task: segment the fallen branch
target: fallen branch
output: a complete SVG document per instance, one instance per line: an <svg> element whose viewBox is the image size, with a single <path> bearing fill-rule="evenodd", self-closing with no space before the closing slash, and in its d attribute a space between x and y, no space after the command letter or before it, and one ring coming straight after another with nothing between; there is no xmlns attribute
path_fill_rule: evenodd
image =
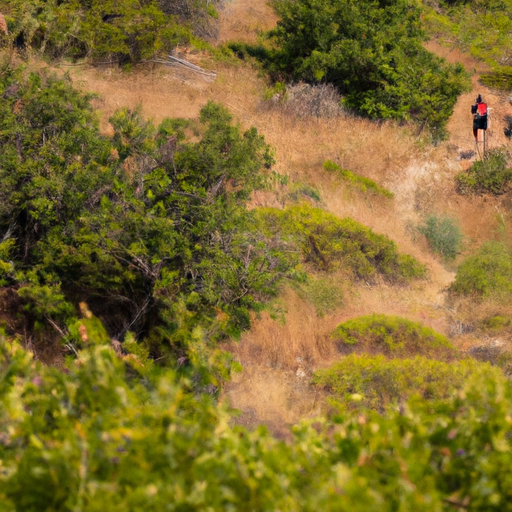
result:
<svg viewBox="0 0 512 512"><path fill-rule="evenodd" d="M208 81L213 81L217 76L215 72L205 70L196 65L189 62L183 59L170 55L169 54L167 59L152 59L150 62L160 63L169 66L175 66L180 67L187 70L199 75L203 78Z"/></svg>

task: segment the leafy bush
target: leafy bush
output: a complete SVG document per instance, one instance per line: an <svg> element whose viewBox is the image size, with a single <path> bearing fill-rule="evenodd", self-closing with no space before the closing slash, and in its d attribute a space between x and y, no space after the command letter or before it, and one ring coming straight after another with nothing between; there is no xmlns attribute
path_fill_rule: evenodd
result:
<svg viewBox="0 0 512 512"><path fill-rule="evenodd" d="M355 318L338 325L330 337L336 341L341 351L347 346L352 346L359 352L382 353L389 357L405 357L415 355L427 356L436 359L452 359L456 353L455 349L446 337L436 332L432 329L400 317L377 314Z"/></svg>
<svg viewBox="0 0 512 512"><path fill-rule="evenodd" d="M196 398L185 392L170 372L152 372L140 380L131 375L144 359L132 353L118 358L110 348L93 345L80 353L75 361L67 361L62 371L33 361L28 353L0 335L0 508L28 512L81 510L88 512L101 510L134 512L142 509L152 512L168 509L183 510L300 510L306 512L390 512L398 510L429 512L468 503L472 512L507 511L512 498L509 468L512 463L512 442L509 435L512 412L512 392L509 381L496 369L469 361L452 365L421 360L414 376L412 361L391 361L407 371L389 365L392 374L376 371L389 385L389 400L397 394L391 379L395 378L403 392L413 388L430 396L448 396L444 400L414 401L397 409L389 408L381 415L368 411L341 411L329 421L317 420L314 427L306 422L295 427L288 442L277 441L260 428L251 432L239 427L231 427L226 411L214 407L208 397ZM351 359L350 389L371 389L371 380L364 380L375 371L375 361ZM338 383L342 375L333 373L332 384L342 394L349 388ZM445 391L459 387L455 393ZM371 373L360 373L366 367Z"/></svg>
<svg viewBox="0 0 512 512"><path fill-rule="evenodd" d="M417 230L425 236L430 247L433 251L439 254L448 260L453 260L459 253L462 247L463 235L457 222L450 217L446 216L430 215L425 220L423 225L418 226Z"/></svg>
<svg viewBox="0 0 512 512"><path fill-rule="evenodd" d="M364 192L371 192L389 198L393 198L394 194L376 183L370 179L356 174L349 170L343 169L333 162L329 160L324 162L323 166L325 170L342 178L346 182Z"/></svg>
<svg viewBox="0 0 512 512"><path fill-rule="evenodd" d="M11 33L32 47L53 58L66 57L77 58L90 57L94 59L107 58L123 63L134 62L152 57L156 54L169 51L178 44L194 42L193 30L202 35L207 35L209 22L216 13L212 3L202 0L170 2L166 0L148 2L140 0L114 0L78 2L74 0L40 2L36 0L9 0L10 10L12 17Z"/></svg>
<svg viewBox="0 0 512 512"><path fill-rule="evenodd" d="M343 267L359 278L369 279L379 274L390 280L406 280L413 277L423 277L426 272L425 267L410 256L398 254L396 244L385 236L376 234L370 229L349 218L341 219L325 211L303 204L280 210L273 208L263 208L259 210L258 215L262 223L262 230L270 236L288 236L292 242L300 247L304 260L320 270L328 271Z"/></svg>
<svg viewBox="0 0 512 512"><path fill-rule="evenodd" d="M343 104L373 118L413 119L422 125L434 129L437 137L444 136L444 126L451 114L458 95L469 86L462 65L452 66L425 50L422 45L424 38L420 17L422 12L420 5L406 0L387 1L313 0L274 0L273 6L280 19L270 35L276 46L272 61L271 69L277 77L287 76L294 80L332 83L344 97Z"/></svg>
<svg viewBox="0 0 512 512"><path fill-rule="evenodd" d="M187 141L184 128L191 123L183 120L165 120L156 128L134 111L120 110L110 120L115 132L111 138L102 136L88 97L74 90L69 79L61 80L44 74L23 76L15 70L0 77L0 191L0 232L5 239L0 248L0 280L17 288L29 307L32 319L65 336L77 318L77 303L84 301L104 323L111 337L121 340L129 330L149 343L154 357L169 355L191 362L195 347L207 347L213 338L230 333L235 334L248 325L250 311L275 292L278 280L289 272L290 263L278 238L268 239L256 230L255 214L245 208L252 189L264 186L273 160L269 147L253 127L245 132L232 125L230 113L219 104L207 103L194 126L195 141ZM197 358L208 361L208 350Z"/></svg>
<svg viewBox="0 0 512 512"><path fill-rule="evenodd" d="M419 395L424 400L439 400L448 397L475 373L484 369L479 364L471 360L448 363L418 356L413 359L388 359L383 356L359 355L351 354L329 368L315 372L313 379L314 384L322 388L346 405L361 400L364 406L383 411L387 405L404 404L412 395Z"/></svg>
<svg viewBox="0 0 512 512"><path fill-rule="evenodd" d="M494 148L487 151L486 157L483 160L475 161L471 167L465 172L459 173L456 177L456 181L459 192L463 194L478 193L483 193L487 192L497 195L504 193L508 188L509 183L512 181L512 168L508 167L509 154L504 148Z"/></svg>
<svg viewBox="0 0 512 512"><path fill-rule="evenodd" d="M468 257L460 266L457 272L456 277L450 288L452 292L465 295L472 295L482 297L493 296L504 296L508 297L512 292L512 256L509 249L502 243L498 242L489 242L484 244L476 253Z"/></svg>

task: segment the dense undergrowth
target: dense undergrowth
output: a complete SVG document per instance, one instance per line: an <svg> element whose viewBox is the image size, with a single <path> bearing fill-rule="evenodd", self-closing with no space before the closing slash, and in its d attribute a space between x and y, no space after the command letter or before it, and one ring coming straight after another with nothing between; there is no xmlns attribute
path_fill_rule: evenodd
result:
<svg viewBox="0 0 512 512"><path fill-rule="evenodd" d="M39 344L53 337L73 346L80 346L81 338L69 328L81 317L78 306L83 301L105 325L110 336L121 342L128 331L145 340L154 357L181 361L181 369L207 364L215 349L206 345L220 336L248 327L249 313L276 291L276 284L294 265L279 238L267 238L255 229L254 214L244 207L252 189L265 186L266 174L273 161L269 148L253 127L243 133L231 123L231 116L222 106L209 102L202 110L199 122L166 119L156 128L136 111L120 110L110 120L115 132L112 137L101 136L89 98L76 91L68 80L13 70L0 78L0 173L1 285L17 290L25 305L23 329L33 333ZM227 371L223 362L217 370ZM208 382L211 371L203 375Z"/></svg>
<svg viewBox="0 0 512 512"><path fill-rule="evenodd" d="M337 326L331 336L341 351L346 352L352 351L383 354L389 357L412 357L416 355L427 356L434 359L453 359L456 355L456 351L450 341L444 336L418 323L399 317L374 314L349 320Z"/></svg>
<svg viewBox="0 0 512 512"><path fill-rule="evenodd" d="M400 406L416 394L426 401L440 400L448 397L476 373L485 372L485 368L492 372L490 365L486 367L470 359L456 362L439 361L423 356L389 359L382 355L352 354L342 359L327 370L318 370L313 377L313 383L327 392L334 404L341 404L352 408L367 407L383 412L388 405Z"/></svg>
<svg viewBox="0 0 512 512"><path fill-rule="evenodd" d="M512 169L509 164L510 156L506 148L502 147L488 149L485 158L474 162L467 171L459 173L456 177L456 183L459 193L463 194L490 193L496 195L504 194L509 188L512 177Z"/></svg>
<svg viewBox="0 0 512 512"><path fill-rule="evenodd" d="M507 91L512 89L512 73L510 65L510 59L512 55L512 2L508 0L488 0L448 1L424 0L424 4L429 7L426 19L429 32L449 40L454 41L465 51L485 62L491 67L492 71L481 76L481 81L488 86Z"/></svg>
<svg viewBox="0 0 512 512"><path fill-rule="evenodd" d="M192 44L205 46L203 40L215 35L214 22L217 16L216 9L218 1L188 0L166 0L152 1L126 0L86 1L70 0L41 2L37 0L4 0L8 10L7 23L18 46L34 49L51 58L91 58L95 60L107 59L121 64L137 62L171 50L179 44Z"/></svg>
<svg viewBox="0 0 512 512"><path fill-rule="evenodd" d="M480 247L475 253L469 256L463 261L458 270L455 280L451 286L451 290L455 293L482 298L489 297L493 297L503 300L508 300L512 293L512 254L510 248L502 242L487 242Z"/></svg>
<svg viewBox="0 0 512 512"><path fill-rule="evenodd" d="M345 408L327 420L295 426L292 443L277 441L260 428L252 432L229 426L227 413L212 404L208 396L198 400L183 390L171 372L134 377L145 369L141 359L133 355L119 358L110 347L94 344L94 340L61 370L36 363L15 341L2 338L0 348L0 510L34 512L43 510L64 511L212 510L355 511L442 511L461 504L469 511L510 511L510 487L512 394L509 383L496 369L476 363L452 366L433 361L396 361L376 365L376 360L347 358L344 363L345 384L334 367L325 377L338 394L352 393L349 403L361 405L361 392L367 393L367 404L393 403L397 393L404 397L414 382L422 378L420 390L429 400L416 399L380 414L359 408L356 415ZM455 384L459 389L453 393L446 390ZM370 374L360 373L364 367Z"/></svg>

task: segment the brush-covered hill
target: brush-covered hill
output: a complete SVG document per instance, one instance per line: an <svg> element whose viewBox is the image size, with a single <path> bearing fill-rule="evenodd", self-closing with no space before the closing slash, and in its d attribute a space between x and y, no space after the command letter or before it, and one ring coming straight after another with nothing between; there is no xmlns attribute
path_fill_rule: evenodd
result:
<svg viewBox="0 0 512 512"><path fill-rule="evenodd" d="M507 145L511 111L505 79L511 5L506 2L453 2L289 0L266 2L45 2L8 0L0 3L8 24L0 70L0 511L134 510L443 510L504 511L510 508L511 337L512 249L509 241L512 167ZM480 92L492 107L486 159L473 139L470 106ZM486 34L473 43L468 35L479 16L485 19ZM171 52L182 61L155 62ZM499 22L499 38L490 29Z"/></svg>

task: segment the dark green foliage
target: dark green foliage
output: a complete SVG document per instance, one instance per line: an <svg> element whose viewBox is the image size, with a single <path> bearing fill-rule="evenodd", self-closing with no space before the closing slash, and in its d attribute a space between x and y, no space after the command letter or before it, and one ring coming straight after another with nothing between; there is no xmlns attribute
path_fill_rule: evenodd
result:
<svg viewBox="0 0 512 512"><path fill-rule="evenodd" d="M456 351L446 337L427 327L400 317L374 314L349 320L337 326L330 338L334 339L342 352L350 347L360 352L381 353L389 357L410 357L416 355L427 356L436 359L451 359L456 355Z"/></svg>
<svg viewBox="0 0 512 512"><path fill-rule="evenodd" d="M101 135L87 96L78 93L69 81L33 74L26 79L14 72L3 76L0 86L0 187L0 278L3 283L20 287L19 294L23 297L34 322L45 323L62 335L76 322L76 305L83 300L105 324L111 336L121 340L128 330L135 332L138 339L146 338L155 356L170 354L185 361L200 360L205 364L217 353L206 349L213 338L248 327L249 312L275 291L277 282L290 268L278 239L268 239L257 231L253 213L244 208L251 191L266 184L266 170L274 163L268 146L253 127L243 133L231 123L231 114L218 104L209 103L202 109L195 142L187 142L184 129L188 123L181 120L165 120L157 129L135 112L120 110L110 119L115 132L111 139Z"/></svg>
<svg viewBox="0 0 512 512"><path fill-rule="evenodd" d="M503 194L508 188L509 183L512 181L512 168L508 167L509 163L509 155L505 148L494 148L487 151L485 158L474 162L473 164L467 171L459 173L456 178L457 187L460 193L464 194L477 193L491 193L496 195Z"/></svg>
<svg viewBox="0 0 512 512"><path fill-rule="evenodd" d="M66 57L76 58L91 57L95 59L107 58L121 63L132 62L150 58L156 54L169 51L178 44L194 42L193 31L204 37L209 35L209 25L216 13L212 3L201 0L182 1L108 0L92 0L85 2L78 0L51 0L42 2L38 0L8 0L12 20L11 33L18 37L22 37L25 43L53 58Z"/></svg>
<svg viewBox="0 0 512 512"><path fill-rule="evenodd" d="M426 218L423 225L418 226L417 230L425 236L431 249L442 256L447 260L453 260L459 253L462 247L463 235L457 222L451 217L433 214Z"/></svg>
<svg viewBox="0 0 512 512"><path fill-rule="evenodd" d="M370 179L356 174L349 170L343 169L333 162L328 159L323 165L324 169L329 172L338 176L354 187L364 192L371 192L389 198L393 198L394 194L376 183Z"/></svg>
<svg viewBox="0 0 512 512"><path fill-rule="evenodd" d="M261 209L258 214L263 223L263 228L269 235L289 237L301 250L304 260L318 269L326 271L343 268L353 273L356 277L370 279L379 274L392 281L406 280L413 277L423 277L426 272L425 267L410 256L399 254L394 242L349 218L341 219L320 209L303 204L281 210L270 208Z"/></svg>
<svg viewBox="0 0 512 512"><path fill-rule="evenodd" d="M385 409L382 414L360 409L354 414L347 407L329 421L318 420L313 427L307 423L296 426L289 442L276 441L261 428L251 432L239 427L230 428L227 414L204 397L199 399L184 393L171 372L151 373L141 382L128 376L145 360L132 353L119 359L109 347L93 345L65 364L63 371L34 362L14 341L0 338L0 510L29 512L106 511L125 512L175 510L253 511L272 510L315 512L384 512L401 511L430 512L451 509L450 503L470 503L468 509L477 512L509 512L512 499L510 473L512 454L510 431L512 412L512 389L498 369L470 361L450 365L419 359L415 361L395 361L382 365L379 358L347 358L343 373L332 371L326 383L341 395L353 391L367 391L366 402L374 398L378 407L387 400L399 399L402 407ZM408 391L421 393L431 400L412 400L409 405L401 403ZM386 385L380 398L371 393L378 376Z"/></svg>
<svg viewBox="0 0 512 512"><path fill-rule="evenodd" d="M466 295L472 295L480 297L495 296L509 297L512 292L512 256L509 250L505 244L498 242L487 242L474 254L468 257L459 267L455 280L449 289L456 293Z"/></svg>
<svg viewBox="0 0 512 512"><path fill-rule="evenodd" d="M334 399L346 404L363 402L361 405L382 411L390 404L402 404L414 395L419 395L424 400L440 400L449 396L476 373L485 369L481 365L469 359L457 362L445 362L433 360L426 357L418 356L413 359L387 359L383 356L362 355L351 354L327 369L317 371L313 378L313 383L331 393ZM487 366L489 372L492 368Z"/></svg>
<svg viewBox="0 0 512 512"><path fill-rule="evenodd" d="M423 48L424 33L421 24L421 7L407 0L386 1L318 0L274 0L273 6L280 19L277 26L270 34L277 46L271 67L276 76L287 76L295 80L324 81L334 84L344 97L343 103L372 118L412 119L434 130L435 137L441 137L458 95L467 88L468 82L462 67L449 65Z"/></svg>

